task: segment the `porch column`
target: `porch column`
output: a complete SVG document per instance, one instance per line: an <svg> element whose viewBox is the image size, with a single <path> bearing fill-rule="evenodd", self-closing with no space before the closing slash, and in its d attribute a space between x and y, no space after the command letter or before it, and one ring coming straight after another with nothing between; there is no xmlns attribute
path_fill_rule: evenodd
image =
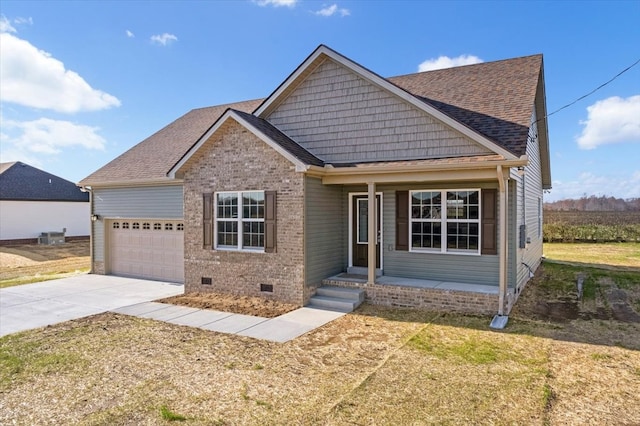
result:
<svg viewBox="0 0 640 426"><path fill-rule="evenodd" d="M497 165L497 172L499 183L499 264L499 300L498 315L504 315L505 300L507 289L507 261L508 257L507 236L507 195L508 197L507 183L508 169L506 177L501 165Z"/></svg>
<svg viewBox="0 0 640 426"><path fill-rule="evenodd" d="M377 228L376 189L375 182L368 182L368 262L368 284L375 284L376 272L376 259L377 237Z"/></svg>

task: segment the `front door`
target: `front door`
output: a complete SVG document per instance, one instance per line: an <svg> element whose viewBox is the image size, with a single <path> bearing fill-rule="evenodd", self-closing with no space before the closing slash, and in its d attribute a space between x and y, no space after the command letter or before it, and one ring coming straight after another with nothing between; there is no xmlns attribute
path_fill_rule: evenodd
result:
<svg viewBox="0 0 640 426"><path fill-rule="evenodd" d="M369 213L368 204L368 199L367 195L354 195L352 198L352 250L353 258L352 260L353 266L368 267L368 217ZM376 249L376 268L380 268L380 240L381 236L380 217L380 195L376 195L377 222L376 229L377 240Z"/></svg>

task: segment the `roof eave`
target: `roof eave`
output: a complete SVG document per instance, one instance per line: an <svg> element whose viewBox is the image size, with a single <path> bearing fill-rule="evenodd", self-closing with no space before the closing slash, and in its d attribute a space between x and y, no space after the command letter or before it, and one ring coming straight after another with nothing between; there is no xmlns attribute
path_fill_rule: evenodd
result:
<svg viewBox="0 0 640 426"><path fill-rule="evenodd" d="M167 174L168 178L182 178L185 166L189 160L211 137L228 119L233 119L292 163L296 167L296 171L305 171L308 165L303 162L270 138L238 114L233 109L228 109L205 134L201 136L183 157L171 169Z"/></svg>

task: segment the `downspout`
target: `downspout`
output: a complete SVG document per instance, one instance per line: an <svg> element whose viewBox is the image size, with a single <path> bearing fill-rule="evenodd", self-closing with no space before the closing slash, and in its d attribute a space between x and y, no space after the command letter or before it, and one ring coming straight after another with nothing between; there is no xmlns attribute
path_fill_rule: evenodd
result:
<svg viewBox="0 0 640 426"><path fill-rule="evenodd" d="M503 170L502 165L497 165L497 173L499 185L499 233L500 237L499 266L499 289L498 312L491 322L490 327L496 329L502 329L507 325L508 317L504 311L505 301L507 289L507 272L506 268L508 251L507 246L507 192L506 183Z"/></svg>

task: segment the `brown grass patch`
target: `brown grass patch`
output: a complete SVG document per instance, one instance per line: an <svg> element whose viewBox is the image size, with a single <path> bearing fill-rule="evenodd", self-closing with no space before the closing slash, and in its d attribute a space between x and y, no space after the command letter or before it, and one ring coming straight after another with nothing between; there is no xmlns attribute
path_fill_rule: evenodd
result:
<svg viewBox="0 0 640 426"><path fill-rule="evenodd" d="M217 293L190 293L159 300L158 302L167 303L203 309L210 309L241 314L258 316L268 318L273 318L294 310L298 308L296 305L284 303L257 297L241 296L229 295Z"/></svg>
<svg viewBox="0 0 640 426"><path fill-rule="evenodd" d="M52 246L35 244L10 246L0 246L0 281L22 278L26 281L33 277L82 271L87 272L90 268L89 241L81 240L68 242L62 245L56 245Z"/></svg>

